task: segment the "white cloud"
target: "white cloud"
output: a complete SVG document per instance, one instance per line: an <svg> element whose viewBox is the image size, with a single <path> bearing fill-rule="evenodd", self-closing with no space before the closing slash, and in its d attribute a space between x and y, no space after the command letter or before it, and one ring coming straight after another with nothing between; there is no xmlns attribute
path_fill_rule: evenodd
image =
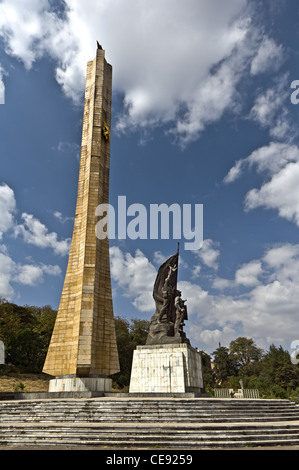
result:
<svg viewBox="0 0 299 470"><path fill-rule="evenodd" d="M63 154L67 153L70 154L70 153L74 155L77 160L80 161L80 157L81 149L79 144L72 142L65 141L61 141L56 145L51 147L51 149L55 152L59 152Z"/></svg>
<svg viewBox="0 0 299 470"><path fill-rule="evenodd" d="M125 253L118 247L115 246L110 248L110 254L111 276L116 285L125 297L130 298L135 308L141 312L150 312L154 313L155 307L155 303L153 297L153 289L158 270L161 264L165 262L168 257L163 255L160 251L155 252L153 261L158 267L157 269L139 249L136 250L135 254ZM188 267L180 256L180 269Z"/></svg>
<svg viewBox="0 0 299 470"><path fill-rule="evenodd" d="M54 211L53 213L54 217L60 221L60 222L64 224L65 223L69 221L74 221L74 219L73 217L65 216L59 211Z"/></svg>
<svg viewBox="0 0 299 470"><path fill-rule="evenodd" d="M259 278L263 273L263 269L261 260L254 260L244 264L237 269L235 273L235 278L231 280L219 277L215 277L212 282L212 287L217 290L222 291L229 289L234 289L240 286L250 287L254 287L260 284Z"/></svg>
<svg viewBox="0 0 299 470"><path fill-rule="evenodd" d="M271 142L268 146L264 146L254 151L247 159L249 166L255 165L257 167L257 171L261 173L265 172L271 176L277 173L283 168L290 162L295 162L299 161L299 148L295 145L284 144L284 143Z"/></svg>
<svg viewBox="0 0 299 470"><path fill-rule="evenodd" d="M254 151L246 158L242 160L238 160L230 170L228 174L224 179L224 182L231 183L241 176L245 168L248 167L256 166L258 172L263 173L264 172L271 176L278 172L289 162L295 162L299 160L299 148L295 145L290 145L285 143L271 142L269 145L261 147Z"/></svg>
<svg viewBox="0 0 299 470"><path fill-rule="evenodd" d="M11 279L15 268L15 264L13 260L6 254L2 253L0 253L0 296L5 298L5 299L9 300L13 297L14 291L12 286L11 285Z"/></svg>
<svg viewBox="0 0 299 470"><path fill-rule="evenodd" d="M49 275L58 276L61 274L61 268L57 265L46 265L42 263L40 266L43 272L44 273Z"/></svg>
<svg viewBox="0 0 299 470"><path fill-rule="evenodd" d="M150 8L147 2L140 2L131 17L131 10L123 11L119 18L127 18L120 25L119 38L126 37L124 45L118 49L118 45L112 42L111 56L115 65L116 87L124 90L127 111L119 123L119 129L164 123L179 122L172 129L174 133L179 134L184 141L192 138L198 134L208 122L218 119L230 102L233 94L231 81L233 77L230 66L226 64L219 65L217 70L210 74L210 69L229 57L236 46L244 40L248 25L245 21L232 22L235 17L239 15L246 5L245 1L227 1L225 7L219 7L219 1L200 1L188 0L184 7L176 0L167 0L163 2L151 2ZM176 116L183 106L187 110L183 119ZM137 5L135 1L129 1L129 8ZM123 47L127 48L124 55Z"/></svg>
<svg viewBox="0 0 299 470"><path fill-rule="evenodd" d="M288 164L268 182L264 184L260 189L252 189L246 196L245 207L248 211L260 207L264 207L268 209L274 209L278 211L279 216L296 223L299 227L299 196L298 189L299 167L299 162Z"/></svg>
<svg viewBox="0 0 299 470"><path fill-rule="evenodd" d="M229 345L231 341L237 338L237 333L232 327L226 326L221 329L207 330L202 330L194 331L194 339L204 344L209 347L214 351L218 348L219 344L227 346Z"/></svg>
<svg viewBox="0 0 299 470"><path fill-rule="evenodd" d="M56 61L56 78L66 94L76 101L78 97L78 93L81 93L84 82L84 71L86 60L82 58L79 46L80 34L83 33L82 29L75 31L76 23L73 24L74 32L68 27L68 23L60 18L52 11L48 0L3 0L0 5L0 35L5 39L6 52L11 55L16 57L22 61L27 69L31 68L35 61L45 55L49 55ZM80 57L82 62L78 71L78 64L80 64Z"/></svg>
<svg viewBox="0 0 299 470"><path fill-rule="evenodd" d="M270 130L270 136L277 139L278 140L283 140L283 139L287 140L292 139L294 133L292 127L291 123L290 123L288 111L284 108L280 110L280 115L278 116L274 125Z"/></svg>
<svg viewBox="0 0 299 470"><path fill-rule="evenodd" d="M23 61L25 67L30 68L37 59L46 54L54 59L56 79L66 95L76 102L82 99L85 77L86 62L94 57L97 38L107 51L107 59L114 65L114 89L124 92L125 113L118 121L118 129L146 128L166 122L171 132L185 144L197 138L200 132L210 123L219 119L226 110L235 106L236 86L255 53L256 41L252 42L247 33L254 30L246 10L248 0L228 0L224 3L219 0L186 0L183 7L179 0L154 1L150 2L133 0L104 0L96 3L92 0L65 0L67 9L63 18L58 16L51 10L49 0L2 0L0 7L0 34L4 38L7 52Z"/></svg>
<svg viewBox="0 0 299 470"><path fill-rule="evenodd" d="M5 40L6 48L6 52L21 59L28 70L35 60L40 57L43 51L42 43L49 34L49 29L54 27L55 21L55 16L48 11L49 5L48 0L3 0L0 5L0 34Z"/></svg>
<svg viewBox="0 0 299 470"><path fill-rule="evenodd" d="M200 133L204 130L209 123L214 122L220 119L225 111L234 105L234 101L236 92L236 85L240 77L240 75L231 61L228 60L222 64L214 75L208 75L206 78L195 91L192 98L187 106L188 110L182 118L178 120L176 127L173 131L174 134L178 134L180 139L183 144L187 144L198 137Z"/></svg>
<svg viewBox="0 0 299 470"><path fill-rule="evenodd" d="M207 291L206 291L200 286L194 283L187 281L182 280L178 282L178 288L182 293L182 297L187 300L187 306L189 318L198 315L203 317L211 309L212 303L212 299L209 295Z"/></svg>
<svg viewBox="0 0 299 470"><path fill-rule="evenodd" d="M262 265L260 261L252 261L250 262L245 264L240 267L236 272L235 277L236 283L248 287L256 286L259 282L258 277L262 274L263 270L262 269Z"/></svg>
<svg viewBox="0 0 299 470"><path fill-rule="evenodd" d="M2 184L0 187L0 240L4 232L8 231L13 228L15 222L14 220L14 216L16 209L16 202L13 190L6 184Z"/></svg>
<svg viewBox="0 0 299 470"><path fill-rule="evenodd" d="M41 248L52 248L55 254L63 256L68 255L71 240L69 239L58 240L58 235L54 232L49 232L48 228L31 214L23 213L21 217L23 221L23 223L18 224L16 218L17 213L16 206L16 201L14 191L8 185L3 183L0 187L0 240L4 234L10 231L16 237L20 235L22 236L25 242ZM59 212L56 212L56 217L63 221L65 220Z"/></svg>
<svg viewBox="0 0 299 470"><path fill-rule="evenodd" d="M262 258L248 263L236 271L236 280L248 288L248 294L239 296L237 294L233 296L215 295L212 299L208 320L211 324L213 332L215 321L218 326L225 325L233 326L239 322L242 326L242 334L255 338L266 346L272 342L277 343L283 343L286 347L294 337L294 326L298 321L299 281L299 245L282 244L269 249ZM263 274L263 278L257 278ZM198 308L200 312L200 304Z"/></svg>
<svg viewBox="0 0 299 470"><path fill-rule="evenodd" d="M276 93L276 91L272 88L268 90L267 89L266 93L259 95L256 100L255 104L252 109L251 114L254 119L258 121L261 125L265 126L269 124L270 120L272 123L273 115L282 104L282 96Z"/></svg>
<svg viewBox="0 0 299 470"><path fill-rule="evenodd" d="M201 268L201 266L199 265L195 266L194 266L192 270L191 278L194 279L198 278L200 274Z"/></svg>
<svg viewBox="0 0 299 470"><path fill-rule="evenodd" d="M38 266L30 265L22 265L19 270L17 274L14 279L18 282L22 284L34 286L42 282L42 277L43 273L42 269Z"/></svg>
<svg viewBox="0 0 299 470"><path fill-rule="evenodd" d="M290 266L294 259L299 256L299 245L286 244L282 244L270 249L265 255L263 259L267 264L269 266L276 269L286 265ZM298 274L299 276L299 271Z"/></svg>
<svg viewBox="0 0 299 470"><path fill-rule="evenodd" d="M220 286L222 290L213 294L196 283L183 280L179 281L178 286L187 302L188 313L189 317L185 329L189 338L194 346L213 351L218 347L218 343L228 346L230 341L240 336L252 337L260 347L267 348L272 343L288 347L292 340L297 339L295 326L298 322L299 288L299 245L281 244L268 249L260 260L252 260L237 269L234 281L222 279L227 283ZM112 275L114 280L123 290L125 295L132 300L133 305L142 312L153 312L154 307L152 293L156 272L149 260L138 250L134 256L123 252L114 246L111 250ZM230 295L223 294L224 288L230 288ZM242 285L242 294L238 293Z"/></svg>
<svg viewBox="0 0 299 470"><path fill-rule="evenodd" d="M158 265L159 265L163 264L166 260L167 258L163 255L161 251L157 251L155 252L154 253L153 258L153 262Z"/></svg>
<svg viewBox="0 0 299 470"><path fill-rule="evenodd" d="M293 133L286 104L289 98L289 85L288 74L284 74L283 76L276 79L271 88L268 89L257 96L255 103L251 111L250 116L253 120L257 121L262 127L269 128L270 136L277 139L285 139Z"/></svg>
<svg viewBox="0 0 299 470"><path fill-rule="evenodd" d="M132 302L136 309L143 312L154 311L154 301L152 295L153 287L157 272L155 268L140 250L136 250L135 257L129 253L123 254L119 247L111 247L110 252L111 274L112 278L122 290L125 297L131 298Z"/></svg>
<svg viewBox="0 0 299 470"><path fill-rule="evenodd" d="M232 182L238 178L246 166L250 167L255 166L258 172L268 176L268 180L263 182L260 189L255 188L250 190L245 197L245 210L251 210L260 207L277 210L280 217L284 218L295 223L299 226L299 196L298 192L299 162L299 149L296 145L292 145L276 142L272 142L267 146L261 147L253 152L245 159L237 162L224 179L226 183Z"/></svg>
<svg viewBox="0 0 299 470"><path fill-rule="evenodd" d="M22 284L31 286L35 286L40 284L44 282L43 274L52 275L57 276L61 274L61 270L58 265L52 266L54 265L44 265L46 264L36 265L29 264L21 265L19 264L15 266L15 276L13 277L13 281Z"/></svg>
<svg viewBox="0 0 299 470"><path fill-rule="evenodd" d="M284 59L284 49L281 45L277 45L273 39L265 37L261 43L257 53L253 60L251 64L251 74L254 75L261 73L272 71L277 71Z"/></svg>
<svg viewBox="0 0 299 470"><path fill-rule="evenodd" d="M210 347L216 348L219 340L223 345L228 345L231 340L239 336L251 337L263 347L267 347L272 343L283 344L286 348L295 337L294 326L298 321L298 280L289 281L284 283L276 279L251 288L247 296L231 295L214 295L207 293L205 297L196 296L196 286L190 287L187 305L196 305L197 314L189 318L188 333L194 344L203 348ZM279 276L279 273L274 273L274 276ZM214 345L211 341L215 341Z"/></svg>
<svg viewBox="0 0 299 470"><path fill-rule="evenodd" d="M67 255L69 252L71 239L66 239L59 241L58 238L57 233L48 231L47 227L32 215L31 214L23 213L22 216L23 224L16 225L14 229L15 236L21 235L25 242L41 248L52 248L55 254L63 256Z"/></svg>
<svg viewBox="0 0 299 470"><path fill-rule="evenodd" d="M4 69L2 67L0 63L0 105L3 104L5 104L5 85L3 80L3 76L5 73Z"/></svg>
<svg viewBox="0 0 299 470"><path fill-rule="evenodd" d="M219 245L219 243L210 239L205 239L203 242L203 247L199 250L194 252L203 264L215 270L219 269L218 268L218 265L217 260L220 254Z"/></svg>
<svg viewBox="0 0 299 470"><path fill-rule="evenodd" d="M21 235L26 243L32 244L41 248L52 248L55 254L62 255L68 254L70 243L69 239L59 241L56 233L50 233L45 225L31 215L24 213L22 215L23 223L17 224L17 212L15 195L13 190L8 185L3 183L0 187L0 240L4 235L9 236L16 236ZM10 256L6 245L0 244L0 295L10 301L15 296L14 284L21 284L31 286L36 286L44 281L44 274L48 275L57 276L61 274L61 268L57 265L51 265L31 263L23 264L15 262Z"/></svg>
<svg viewBox="0 0 299 470"><path fill-rule="evenodd" d="M243 168L244 162L243 160L239 160L235 163L234 167L231 168L229 172L225 177L224 179L224 183L228 184L233 182L239 178L241 176Z"/></svg>
<svg viewBox="0 0 299 470"><path fill-rule="evenodd" d="M227 289L231 287L235 287L236 284L234 280L230 280L218 277L216 277L213 279L212 286L213 288L221 291Z"/></svg>
<svg viewBox="0 0 299 470"><path fill-rule="evenodd" d="M118 119L118 130L146 129L166 123L171 135L176 137L183 146L196 139L207 126L221 118L226 110L235 110L238 105L237 87L244 74L250 73L254 76L265 71L278 70L283 61L284 49L272 39L266 36L261 39L258 30L251 19L247 0L186 0L183 9L180 0L151 1L141 0L102 0L96 3L92 0L65 0L66 11L62 17L53 11L49 0L2 0L0 7L0 34L4 39L7 53L20 59L28 69L45 54L53 59L56 79L67 96L77 103L82 102L85 78L86 62L94 57L97 38L107 51L107 60L113 64L113 88L124 93L124 112ZM286 132L284 121L271 132L276 136Z"/></svg>
<svg viewBox="0 0 299 470"><path fill-rule="evenodd" d="M7 300L11 300L16 294L14 284L20 284L30 286L36 286L44 282L43 274L58 276L61 274L61 268L57 265L33 264L26 264L16 263L9 255L6 248L3 253L0 252L0 296L3 297Z"/></svg>

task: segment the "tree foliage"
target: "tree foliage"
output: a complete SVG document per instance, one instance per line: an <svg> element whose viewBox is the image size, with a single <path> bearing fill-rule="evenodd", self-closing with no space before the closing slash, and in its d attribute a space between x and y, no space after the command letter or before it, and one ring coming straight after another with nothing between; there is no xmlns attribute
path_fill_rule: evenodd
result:
<svg viewBox="0 0 299 470"><path fill-rule="evenodd" d="M19 306L1 299L0 304L0 339L4 342L5 348L6 362L18 367L21 371L34 373L41 372L49 344L55 321L57 312L49 306L40 307L30 306Z"/></svg>
<svg viewBox="0 0 299 470"><path fill-rule="evenodd" d="M229 349L220 346L213 352L214 360L213 367L214 385L236 389L240 388L239 381L242 379L245 388L255 388L259 389L261 395L268 397L285 398L292 396L299 397L299 365L292 364L289 352L283 349L282 346L278 347L272 344L267 352L257 347L252 339L240 337L230 343Z"/></svg>
<svg viewBox="0 0 299 470"><path fill-rule="evenodd" d="M120 366L120 372L113 375L114 382L120 387L128 386L130 382L133 353L137 345L144 345L146 342L150 322L145 320L136 319L132 319L131 322L118 316L115 319L116 334Z"/></svg>
<svg viewBox="0 0 299 470"><path fill-rule="evenodd" d="M245 388L258 388L261 396L284 398L292 396L299 398L299 365L293 364L289 353L280 346L271 345L268 351L264 351L256 346L253 340L249 338L239 337L230 343L229 348L220 345L212 354L214 360L205 352L201 350L205 385L208 390L221 386L236 389L240 388L239 381L242 379ZM21 372L41 373L53 330L57 312L49 306L40 307L32 306L19 306L0 298L0 339L5 343L6 364L11 364ZM117 342L120 364L120 372L112 377L114 381L114 386L121 388L129 386L133 354L136 346L146 344L150 321L135 319L128 320L117 316L115 320Z"/></svg>
<svg viewBox="0 0 299 470"><path fill-rule="evenodd" d="M19 306L15 304L7 302L3 299L0 299L0 338L5 344L6 363L10 364L18 368L22 372L41 373L53 330L57 312L49 306L40 307L32 306ZM149 321L137 319L133 319L130 321L116 316L115 322L117 342L121 371L113 376L114 382L120 387L129 385L133 353L137 345L145 344L149 327Z"/></svg>
<svg viewBox="0 0 299 470"><path fill-rule="evenodd" d="M219 344L218 349L214 353L214 372L216 377L219 382L223 382L227 381L228 376L234 375L237 369L236 364L228 348L223 347Z"/></svg>

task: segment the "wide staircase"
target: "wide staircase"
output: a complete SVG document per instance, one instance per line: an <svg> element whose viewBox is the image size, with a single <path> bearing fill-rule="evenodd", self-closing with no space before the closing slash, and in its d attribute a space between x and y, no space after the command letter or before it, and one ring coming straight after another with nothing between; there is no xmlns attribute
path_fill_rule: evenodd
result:
<svg viewBox="0 0 299 470"><path fill-rule="evenodd" d="M219 447L280 446L299 445L299 406L288 400L194 398L118 398L103 397L90 399L9 400L0 402L0 446L22 447L27 446L78 448L95 446L99 448L133 448L194 449Z"/></svg>

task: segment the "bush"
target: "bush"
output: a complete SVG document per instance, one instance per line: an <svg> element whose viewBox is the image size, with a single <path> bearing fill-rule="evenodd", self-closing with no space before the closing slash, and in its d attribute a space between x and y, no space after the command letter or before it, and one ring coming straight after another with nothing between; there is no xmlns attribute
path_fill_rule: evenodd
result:
<svg viewBox="0 0 299 470"><path fill-rule="evenodd" d="M41 341L39 334L38 334L28 328L23 331L19 333L16 337L11 343L9 358L12 363L27 372L37 373L41 372L44 363L45 357L44 353L42 348Z"/></svg>
<svg viewBox="0 0 299 470"><path fill-rule="evenodd" d="M271 388L271 390L270 390L273 397L274 398L287 399L288 397L287 391L282 387L279 385L274 384Z"/></svg>

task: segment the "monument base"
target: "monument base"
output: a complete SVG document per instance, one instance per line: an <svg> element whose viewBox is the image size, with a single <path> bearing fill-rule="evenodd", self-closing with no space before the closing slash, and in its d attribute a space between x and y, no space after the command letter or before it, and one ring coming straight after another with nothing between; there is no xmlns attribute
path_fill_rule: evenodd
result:
<svg viewBox="0 0 299 470"><path fill-rule="evenodd" d="M199 394L204 393L204 385L201 354L187 343L179 344L153 345L139 346L134 350L129 393L183 393L194 392Z"/></svg>
<svg viewBox="0 0 299 470"><path fill-rule="evenodd" d="M112 386L112 379L104 377L57 377L49 381L49 392L111 392Z"/></svg>

